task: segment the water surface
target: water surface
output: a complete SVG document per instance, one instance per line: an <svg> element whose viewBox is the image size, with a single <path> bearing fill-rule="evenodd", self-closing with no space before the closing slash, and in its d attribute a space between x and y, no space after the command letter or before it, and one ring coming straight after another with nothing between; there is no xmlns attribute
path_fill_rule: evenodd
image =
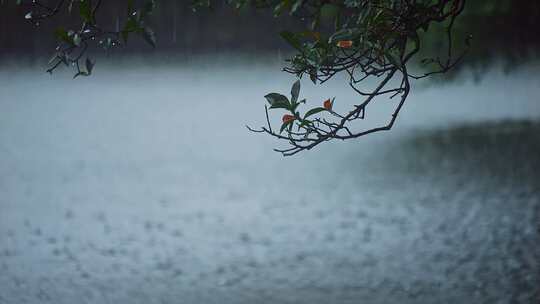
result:
<svg viewBox="0 0 540 304"><path fill-rule="evenodd" d="M74 81L62 73L49 77L36 68L7 68L0 72L0 297L0 303L440 303L533 303L540 298L540 186L538 173L540 168L540 90L538 73L524 70L507 77L494 72L478 85L467 81L415 90L393 130L354 141L333 143L288 159L272 151L279 143L269 138L247 132L244 126L264 124L263 95L271 91L288 92L293 78L279 72L279 66L269 63L214 64L202 61L179 66L141 65L112 67L98 66L94 77ZM305 82L305 96L314 102L334 96L342 103L358 98L338 81L317 89ZM371 111L378 120L389 116L388 104Z"/></svg>

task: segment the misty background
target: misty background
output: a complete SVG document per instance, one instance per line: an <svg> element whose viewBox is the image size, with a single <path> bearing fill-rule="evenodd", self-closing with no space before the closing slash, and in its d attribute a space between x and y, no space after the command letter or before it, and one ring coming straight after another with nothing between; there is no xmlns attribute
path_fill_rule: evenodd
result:
<svg viewBox="0 0 540 304"><path fill-rule="evenodd" d="M27 9L4 1L0 2L0 303L457 303L537 303L540 299L540 76L537 58L539 5L533 1L469 1L458 30L474 36L473 48L464 65L449 77L415 83L412 93L393 130L351 141L330 143L288 159L271 150L281 144L263 135L248 132L244 125L256 127L264 124L264 94L273 91L287 94L295 77L280 71L291 49L277 36L280 30L302 26L301 21L274 17L263 11L236 12L225 6L195 13L182 1L160 1L151 24L159 39L155 50L134 35L126 48L89 53L97 61L93 76L73 80L69 68L46 74L46 64L55 47L53 29L77 16L62 16L37 28L23 20ZM337 106L346 106L358 98L339 77L319 87L303 79L301 96L313 105L335 95ZM107 2L100 22L113 28L122 23L124 2ZM380 103L369 111L375 122L388 119L392 104ZM434 42L427 50L436 52L439 46ZM270 118L278 122L280 112Z"/></svg>

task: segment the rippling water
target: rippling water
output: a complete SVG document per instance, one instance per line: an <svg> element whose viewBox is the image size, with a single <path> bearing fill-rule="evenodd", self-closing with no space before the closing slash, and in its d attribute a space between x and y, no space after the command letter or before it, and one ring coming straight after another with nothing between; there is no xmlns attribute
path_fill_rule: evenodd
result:
<svg viewBox="0 0 540 304"><path fill-rule="evenodd" d="M68 75L43 75L38 68L10 68L0 73L0 303L440 303L536 303L540 298L540 111L538 74L527 70L505 77L495 72L478 85L466 81L415 90L393 131L355 141L334 143L289 159L270 151L280 143L246 131L244 124L256 126L264 121L262 96L270 90L288 92L292 80L272 64L192 64L181 66L98 67L95 77L73 81ZM304 83L309 100L323 100L334 95L343 104L357 97L338 81L319 89ZM387 105L371 110L375 119L389 116Z"/></svg>

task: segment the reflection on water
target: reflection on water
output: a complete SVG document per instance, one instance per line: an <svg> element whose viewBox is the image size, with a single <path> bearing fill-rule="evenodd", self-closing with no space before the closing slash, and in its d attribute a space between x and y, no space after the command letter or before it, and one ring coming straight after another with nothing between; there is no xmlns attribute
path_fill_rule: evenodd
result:
<svg viewBox="0 0 540 304"><path fill-rule="evenodd" d="M540 194L538 174L540 167L540 127L537 101L531 99L540 89L527 73L510 79L490 78L481 86L458 84L416 92L394 131L355 142L333 144L294 158L284 159L270 150L276 142L246 132L242 124L260 120L263 93L278 86L286 93L290 82L273 67L254 65L247 68L201 70L193 68L153 70L149 67L107 71L84 81L45 77L25 71L1 74L0 156L0 303L373 303L533 303L540 295L540 222ZM336 84L317 90L305 84L309 98L338 95L337 101L355 98ZM511 92L514 99L509 103L506 93Z"/></svg>

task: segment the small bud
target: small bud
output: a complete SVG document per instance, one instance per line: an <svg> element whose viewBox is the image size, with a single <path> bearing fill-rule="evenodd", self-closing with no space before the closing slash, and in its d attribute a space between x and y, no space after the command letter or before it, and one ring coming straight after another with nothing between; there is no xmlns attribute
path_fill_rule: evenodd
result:
<svg viewBox="0 0 540 304"><path fill-rule="evenodd" d="M338 47L343 48L351 48L353 45L353 41L349 40L342 40L344 41L339 41L337 44Z"/></svg>
<svg viewBox="0 0 540 304"><path fill-rule="evenodd" d="M326 110L331 111L332 109L333 104L331 100L329 99L327 99L327 100L323 102L323 106Z"/></svg>
<svg viewBox="0 0 540 304"><path fill-rule="evenodd" d="M294 116L289 114L285 114L282 118L282 122L284 123L288 123L294 121L295 119L295 117Z"/></svg>

